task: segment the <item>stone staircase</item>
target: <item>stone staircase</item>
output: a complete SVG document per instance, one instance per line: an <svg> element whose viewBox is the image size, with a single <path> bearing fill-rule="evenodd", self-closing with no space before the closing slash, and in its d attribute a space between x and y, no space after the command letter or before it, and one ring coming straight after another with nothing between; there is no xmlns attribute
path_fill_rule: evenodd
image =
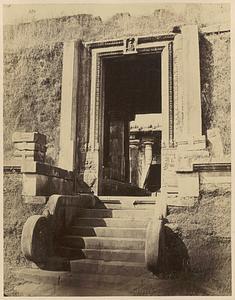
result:
<svg viewBox="0 0 235 300"><path fill-rule="evenodd" d="M145 239L147 226L154 212L156 197L135 197L106 196L100 197L95 208L91 209L81 209L78 215L74 220L72 225L64 235L59 239L57 249L58 255L69 259L70 265L71 273L79 275L82 282L82 276L86 282L88 278L99 280L103 277L103 281L113 280L111 276L116 275L116 281L118 277L126 276L135 277L148 273L145 262Z"/></svg>

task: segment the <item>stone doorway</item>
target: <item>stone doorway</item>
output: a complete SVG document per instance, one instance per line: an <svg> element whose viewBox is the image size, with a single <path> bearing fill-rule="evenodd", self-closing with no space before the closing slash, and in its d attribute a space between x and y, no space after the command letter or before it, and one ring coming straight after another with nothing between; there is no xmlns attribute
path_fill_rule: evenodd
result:
<svg viewBox="0 0 235 300"><path fill-rule="evenodd" d="M120 57L104 59L103 65L104 71L104 129L103 152L103 178L105 185L106 193L112 194L112 185L118 186L118 182L128 189L129 184L138 188L154 192L160 189L161 175L161 132L162 128L161 123L162 104L161 79L161 53L148 54L150 55L142 54L124 55Z"/></svg>
<svg viewBox="0 0 235 300"><path fill-rule="evenodd" d="M135 61L136 57L148 57L156 55L161 57L161 115L159 123L161 127L158 132L158 139L161 146L160 156L161 160L161 193L165 195L177 195L181 185L182 177L179 172L192 171L192 165L191 160L198 157L198 151L205 150L205 136L202 135L201 120L200 73L198 28L194 25L183 26L177 33L171 33L148 36L131 37L126 39L119 39L84 43L80 40L68 42L64 44L61 114L59 167L73 171L76 177L74 191L78 192L83 191L83 182L96 195L103 195L103 178L108 177L104 158L106 149L105 142L106 131L105 118L105 89L107 77L105 73L105 64L109 61L112 66L114 60L120 60ZM124 159L121 163L121 173L114 175L125 181L135 179L136 175L128 169ZM135 152L135 148L138 144L136 136L130 134L129 151ZM150 141L145 141L146 151L151 154ZM110 117L115 120L119 112L113 113L110 109ZM124 152L128 152L127 147L123 146ZM124 137L121 145L126 143ZM130 123L130 133L133 127ZM187 173L184 178L189 178ZM123 128L129 128L123 124ZM114 131L114 135L119 133Z"/></svg>
<svg viewBox="0 0 235 300"><path fill-rule="evenodd" d="M132 39L92 43L87 45L91 50L91 82L90 105L89 146L86 156L87 167L84 173L84 180L92 182L94 193L98 195L112 195L112 190L117 191L120 186L126 185L126 190L135 187L139 189L140 195L143 188L149 188L155 192L161 188L161 151L162 145L168 148L173 138L173 118L169 116L173 113L172 90L172 44L171 39L175 36L167 36L170 41L152 41L156 38L136 38L129 48L128 41ZM120 195L127 195L125 190L121 188ZM107 184L107 180L112 180L111 184ZM138 122L145 124L139 126ZM134 196L139 194L134 191ZM147 193L151 196L151 191Z"/></svg>

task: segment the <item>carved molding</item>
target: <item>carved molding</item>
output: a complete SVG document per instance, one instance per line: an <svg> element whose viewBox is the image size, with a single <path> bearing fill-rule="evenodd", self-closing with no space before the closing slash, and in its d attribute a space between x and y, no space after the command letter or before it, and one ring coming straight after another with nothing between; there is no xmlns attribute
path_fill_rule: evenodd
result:
<svg viewBox="0 0 235 300"><path fill-rule="evenodd" d="M124 43L118 40L115 45L114 41L110 41L109 46L120 46L107 49L103 49L104 53L101 49L95 49L97 45L93 45L94 52L92 54L92 59L94 59L94 71L93 76L94 83L93 88L94 94L92 104L93 113L92 114L92 122L93 126L89 127L91 131L89 144L93 146L87 152L95 152L98 154L89 161L88 154L84 175L85 181L89 184L98 185L98 177L102 178L102 168L101 164L102 156L103 132L102 130L103 126L104 94L104 76L103 72L104 66L104 59L107 58L120 57L124 55ZM173 124L174 120L173 85L173 42L171 42L175 35L176 34L170 36L170 42L155 44L147 44L147 41L154 41L157 39L153 37L146 37L138 38L138 42L136 41L136 48L131 49L142 55L155 54L153 53L160 54L166 47L168 58L168 65L165 66L168 70L168 78L166 84L168 89L169 99L168 97L169 130L166 134L169 136L170 146L174 146L173 140L175 136L173 132L174 128ZM169 36L161 36L160 41L169 40ZM91 160L96 160L93 166ZM146 47L142 44L146 41ZM142 45L138 47L140 41Z"/></svg>
<svg viewBox="0 0 235 300"><path fill-rule="evenodd" d="M147 43L165 41L170 41L174 39L176 35L175 33L164 33L160 34L151 36L138 36L138 44L142 44ZM112 40L102 41L92 42L86 43L86 46L91 49L105 48L110 47L123 46L124 44L124 40L122 39L118 39L116 40Z"/></svg>
<svg viewBox="0 0 235 300"><path fill-rule="evenodd" d="M99 138L101 134L102 121L102 109L104 105L104 101L102 93L104 89L103 88L103 72L102 74L103 68L103 58L107 57L111 57L118 56L122 55L122 50L121 50L116 51L104 52L97 54L96 71L96 77L95 98L95 124L94 133L95 147L98 151L99 145Z"/></svg>
<svg viewBox="0 0 235 300"><path fill-rule="evenodd" d="M169 74L168 79L169 98L169 145L170 147L174 147L174 91L173 74L174 70L173 69L173 42L170 42L168 45L168 54L169 58L168 69Z"/></svg>
<svg viewBox="0 0 235 300"><path fill-rule="evenodd" d="M175 33L168 33L166 34L161 34L154 36L148 36L142 37L138 37L138 44L148 43L152 42L169 41L174 39L176 35Z"/></svg>

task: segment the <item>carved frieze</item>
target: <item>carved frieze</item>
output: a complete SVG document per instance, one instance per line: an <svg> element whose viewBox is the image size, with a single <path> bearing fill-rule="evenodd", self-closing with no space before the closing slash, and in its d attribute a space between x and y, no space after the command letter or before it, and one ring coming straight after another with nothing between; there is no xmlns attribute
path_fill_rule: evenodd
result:
<svg viewBox="0 0 235 300"><path fill-rule="evenodd" d="M136 48L138 40L136 37L131 37L124 40L124 48L123 53L126 54L130 54L137 53L137 49Z"/></svg>

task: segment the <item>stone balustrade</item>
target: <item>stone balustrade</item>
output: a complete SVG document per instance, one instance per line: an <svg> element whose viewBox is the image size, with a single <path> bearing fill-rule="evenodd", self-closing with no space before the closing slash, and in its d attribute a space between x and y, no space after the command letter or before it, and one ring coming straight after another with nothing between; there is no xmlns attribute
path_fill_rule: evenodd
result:
<svg viewBox="0 0 235 300"><path fill-rule="evenodd" d="M67 195L54 195L50 196L48 201L44 208L42 215L33 215L28 218L23 227L21 239L21 248L22 252L27 259L43 269L67 268L63 264L67 262L62 259L59 259L56 255L56 242L61 235L72 223L79 210L83 208L94 208L97 199L91 194L80 194L75 196Z"/></svg>
<svg viewBox="0 0 235 300"><path fill-rule="evenodd" d="M45 163L46 155L46 136L38 132L15 132L13 135L12 140L14 144L15 165L19 165L20 171L23 174L22 179L22 195L26 203L46 203L49 197L54 194L61 194L72 195L74 192L74 173L70 171Z"/></svg>
<svg viewBox="0 0 235 300"><path fill-rule="evenodd" d="M164 225L166 220L165 218L167 214L167 210L166 195L161 195L156 202L154 210L154 214L147 227L146 235L145 250L145 260L146 266L148 270L155 274L162 272L164 272L165 264L165 229Z"/></svg>

